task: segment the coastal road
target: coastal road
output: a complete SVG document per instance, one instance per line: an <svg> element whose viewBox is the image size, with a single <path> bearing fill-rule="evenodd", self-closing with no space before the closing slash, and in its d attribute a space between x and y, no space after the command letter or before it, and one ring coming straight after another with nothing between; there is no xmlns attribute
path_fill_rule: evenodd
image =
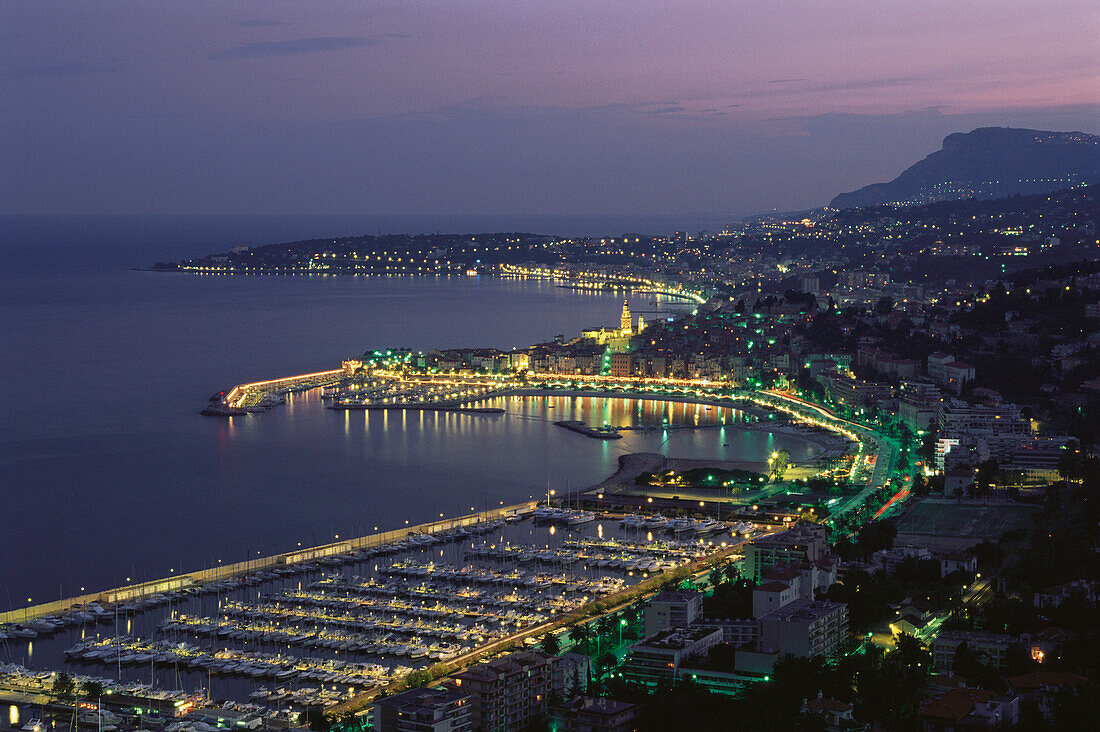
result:
<svg viewBox="0 0 1100 732"><path fill-rule="evenodd" d="M874 492L886 485L892 475L897 452L892 442L867 427L840 417L821 406L803 399L781 392L769 391L763 393L783 403L797 413L811 419L820 420L842 426L859 437L861 442L868 442L873 444L876 457L875 463L867 480L865 488L855 495L844 500L832 513L831 517L838 517L858 507Z"/></svg>

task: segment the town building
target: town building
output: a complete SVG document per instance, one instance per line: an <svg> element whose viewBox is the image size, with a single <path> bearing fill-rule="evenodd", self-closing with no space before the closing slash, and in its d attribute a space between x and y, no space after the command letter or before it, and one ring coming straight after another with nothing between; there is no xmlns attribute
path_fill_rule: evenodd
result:
<svg viewBox="0 0 1100 732"><path fill-rule="evenodd" d="M627 681L654 686L663 680L671 682L679 677L679 668L689 659L696 656L705 656L710 649L722 642L722 630L698 626L683 628L668 628L648 637L633 646L622 667L623 676Z"/></svg>
<svg viewBox="0 0 1100 732"><path fill-rule="evenodd" d="M838 730L853 723L853 705L830 697L826 697L819 691L817 697L804 703L802 711L820 717L824 722L827 730Z"/></svg>
<svg viewBox="0 0 1100 732"><path fill-rule="evenodd" d="M645 636L651 636L664 629L672 627L683 627L692 623L701 615L703 598L702 593L691 590L666 590L658 594L651 599L645 611Z"/></svg>
<svg viewBox="0 0 1100 732"><path fill-rule="evenodd" d="M790 654L801 657L823 656L827 658L837 656L848 646L848 614L847 605L843 603L798 599L759 618L760 628L759 651L781 655Z"/></svg>
<svg viewBox="0 0 1100 732"><path fill-rule="evenodd" d="M974 573L977 571L977 557L973 554L965 552L961 552L940 557L940 575L942 579L953 573L959 571Z"/></svg>
<svg viewBox="0 0 1100 732"><path fill-rule="evenodd" d="M869 407L876 404L881 400L889 399L893 394L893 388L887 383L866 380L842 376L826 377L825 385L829 395L832 399L851 408Z"/></svg>
<svg viewBox="0 0 1100 732"><path fill-rule="evenodd" d="M389 697L379 698L374 702L372 720L376 732L468 732L473 729L471 716L472 708L470 695L455 686L450 688L441 686L411 689Z"/></svg>
<svg viewBox="0 0 1100 732"><path fill-rule="evenodd" d="M754 540L747 546L744 563L746 575L759 583L777 564L784 564L806 562L817 562L824 559L828 553L827 528L819 524L801 523L786 531Z"/></svg>
<svg viewBox="0 0 1100 732"><path fill-rule="evenodd" d="M878 550L872 554L872 561L878 570L888 575L892 575L897 569L898 565L910 560L922 560L931 558L931 554L927 547L899 546L888 549Z"/></svg>
<svg viewBox="0 0 1100 732"><path fill-rule="evenodd" d="M998 695L990 690L966 688L955 688L928 700L923 704L918 715L922 729L931 732L955 732L959 730L984 729L1005 729L1013 726L1019 722L1019 697L1012 695Z"/></svg>
<svg viewBox="0 0 1100 732"><path fill-rule="evenodd" d="M580 696L551 706L549 714L550 720L550 728L556 732L629 732L635 728L635 721L640 709L638 705L603 697Z"/></svg>
<svg viewBox="0 0 1100 732"><path fill-rule="evenodd" d="M1060 585L1048 587L1034 593L1033 598L1033 605L1039 609L1056 608L1060 606L1068 599L1075 596L1079 597L1088 603L1094 604L1100 601L1100 583L1081 579Z"/></svg>
<svg viewBox="0 0 1100 732"><path fill-rule="evenodd" d="M1021 703L1034 704L1037 711L1046 721L1053 721L1056 699L1060 693L1079 688L1087 683L1086 678L1076 674L1065 672L1040 671L1007 678L1011 692L1019 696Z"/></svg>
<svg viewBox="0 0 1100 732"><path fill-rule="evenodd" d="M1009 649L1016 643L1016 639L1006 635L968 631L943 631L931 643L934 668L947 675L954 675L954 660L957 649L964 643L970 651L979 655L987 665L996 668L1003 666Z"/></svg>
<svg viewBox="0 0 1100 732"><path fill-rule="evenodd" d="M633 358L631 354L627 353L611 353L608 360L610 376L617 378L628 378L633 376Z"/></svg>
<svg viewBox="0 0 1100 732"><path fill-rule="evenodd" d="M759 624L756 618L720 618L704 616L693 623L698 627L721 630L722 634L722 643L730 645L737 649L750 647L755 649L759 635Z"/></svg>
<svg viewBox="0 0 1100 732"><path fill-rule="evenodd" d="M939 407L942 400L942 390L936 385L928 382L912 380L900 381L899 388L899 399L898 414L900 419L911 431L915 432L934 428L939 415Z"/></svg>
<svg viewBox="0 0 1100 732"><path fill-rule="evenodd" d="M564 688L555 688L554 657L534 651L520 651L485 663L472 666L452 676L454 687L470 696L472 728L489 732L500 732L522 728L533 720L546 716L551 697L563 694Z"/></svg>

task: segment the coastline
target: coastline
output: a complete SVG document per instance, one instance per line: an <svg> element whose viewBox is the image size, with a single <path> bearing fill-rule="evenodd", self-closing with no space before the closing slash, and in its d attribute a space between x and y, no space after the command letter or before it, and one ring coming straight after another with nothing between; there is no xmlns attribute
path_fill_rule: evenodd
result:
<svg viewBox="0 0 1100 732"><path fill-rule="evenodd" d="M637 400L647 400L691 404L697 404L732 409L759 417L766 415L768 411L755 406L746 400L739 398L702 397L670 395L657 392L626 393L617 391L599 390L532 388L531 388L516 388L493 393L491 396L549 396L588 397L608 399Z"/></svg>

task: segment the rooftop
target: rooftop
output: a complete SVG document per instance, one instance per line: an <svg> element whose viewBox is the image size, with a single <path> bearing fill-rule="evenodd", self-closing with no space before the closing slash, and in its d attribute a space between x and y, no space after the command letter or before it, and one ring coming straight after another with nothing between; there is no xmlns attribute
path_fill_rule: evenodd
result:
<svg viewBox="0 0 1100 732"><path fill-rule="evenodd" d="M1029 691L1047 687L1076 687L1087 682L1086 678L1073 673L1065 672L1040 671L1007 678L1008 683L1014 691Z"/></svg>
<svg viewBox="0 0 1100 732"><path fill-rule="evenodd" d="M476 664L455 675L456 679L467 678L481 680L494 680L505 675L524 671L531 667L545 664L550 657L536 651L520 651L488 662Z"/></svg>
<svg viewBox="0 0 1100 732"><path fill-rule="evenodd" d="M662 630L638 643L636 648L652 648L670 650L679 650L690 646L715 633L720 633L721 631L711 627L688 626L690 627L669 628Z"/></svg>
<svg viewBox="0 0 1100 732"><path fill-rule="evenodd" d="M987 690L966 688L959 688L950 690L939 696L929 700L922 708L919 715L941 720L960 721L973 712L977 704L986 702L995 697L995 693Z"/></svg>
<svg viewBox="0 0 1100 732"><path fill-rule="evenodd" d="M448 704L468 698L468 694L454 687L436 686L438 687L423 687L411 689L392 696L379 698L374 702L375 706L390 707L423 706L428 706L440 704Z"/></svg>
<svg viewBox="0 0 1100 732"><path fill-rule="evenodd" d="M680 590L666 590L659 593L651 599L654 602L687 602L702 597L702 593L692 590L678 589Z"/></svg>
<svg viewBox="0 0 1100 732"><path fill-rule="evenodd" d="M839 610L846 607L845 603L800 599L792 602L765 615L761 620L769 618L787 621L814 621L826 617Z"/></svg>
<svg viewBox="0 0 1100 732"><path fill-rule="evenodd" d="M613 716L635 708L634 704L604 697L591 697L584 696L556 705L560 708L575 712L581 712L606 716Z"/></svg>

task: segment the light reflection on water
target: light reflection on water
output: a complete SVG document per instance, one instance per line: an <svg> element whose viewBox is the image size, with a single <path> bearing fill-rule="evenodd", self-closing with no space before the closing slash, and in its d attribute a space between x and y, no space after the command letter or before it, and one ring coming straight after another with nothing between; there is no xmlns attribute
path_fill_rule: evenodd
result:
<svg viewBox="0 0 1100 732"><path fill-rule="evenodd" d="M53 595L61 581L64 595L74 595L81 584L96 588L122 585L128 574L142 579L163 576L169 567L199 568L219 557L239 559L258 546L272 551L368 524L428 518L433 500L442 509L539 492L524 483L526 472L558 472L557 459L533 460L518 447L535 439L530 432L509 445L510 457L480 446L497 437L497 427L460 418L407 419L403 439L353 439L354 435L395 425L387 416L356 418L319 411L310 396L293 396L271 414L214 420L197 415L207 397L238 382L315 370L369 349L399 345L420 349L481 345L510 348L596 324L614 324L621 307L621 294L570 291L546 282L484 278L190 277L131 271L155 258L145 229L137 241L96 240L96 246L83 246L85 234L65 234L65 246L39 262L32 226L18 236L18 268L0 268L6 349L0 349L0 388L6 416L0 425L0 477L9 541L15 546L38 546L37 552L0 552L0 584L33 597ZM581 448L588 473L572 476L575 482L603 472L602 447ZM210 238L204 234L169 256L169 260L211 251ZM51 368L59 351L79 367L56 379ZM454 427L453 439L437 439L443 425Z"/></svg>

